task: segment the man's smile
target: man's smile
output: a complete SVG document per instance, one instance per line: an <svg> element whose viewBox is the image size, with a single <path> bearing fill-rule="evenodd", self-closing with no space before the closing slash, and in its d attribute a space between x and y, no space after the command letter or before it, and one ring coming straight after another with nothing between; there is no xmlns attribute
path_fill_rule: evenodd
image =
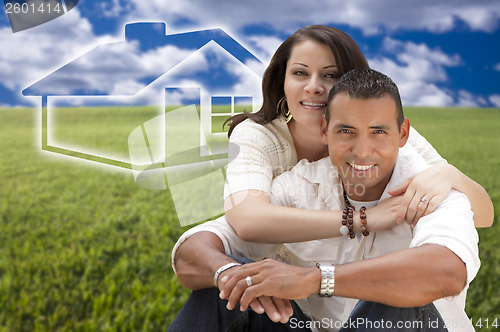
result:
<svg viewBox="0 0 500 332"><path fill-rule="evenodd" d="M369 170L377 165L375 164L359 164L351 163L347 162L348 165L354 169L360 171L365 171Z"/></svg>

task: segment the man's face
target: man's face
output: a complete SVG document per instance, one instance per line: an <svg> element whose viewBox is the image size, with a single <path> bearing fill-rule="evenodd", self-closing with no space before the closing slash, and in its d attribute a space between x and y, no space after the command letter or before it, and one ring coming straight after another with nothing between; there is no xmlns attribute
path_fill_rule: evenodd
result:
<svg viewBox="0 0 500 332"><path fill-rule="evenodd" d="M364 201L370 201L379 199L392 175L399 148L406 143L409 131L409 120L405 119L400 131L397 124L396 104L390 95L386 95L381 98L364 100L358 99L352 99L345 93L340 93L334 97L329 106L330 122L327 129L326 121L322 122L323 142L328 145L330 159L339 172L349 197L355 200Z"/></svg>

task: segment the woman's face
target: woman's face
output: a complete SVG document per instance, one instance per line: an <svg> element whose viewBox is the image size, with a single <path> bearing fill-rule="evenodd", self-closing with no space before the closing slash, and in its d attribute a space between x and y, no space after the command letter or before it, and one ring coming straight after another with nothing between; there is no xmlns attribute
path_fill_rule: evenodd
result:
<svg viewBox="0 0 500 332"><path fill-rule="evenodd" d="M298 43L292 48L290 57L287 63L284 85L284 91L286 96L289 109L293 116L293 120L299 124L314 127L320 127L321 117L326 109L329 92L335 82L338 78L338 71L334 56L329 47L314 40L308 39Z"/></svg>

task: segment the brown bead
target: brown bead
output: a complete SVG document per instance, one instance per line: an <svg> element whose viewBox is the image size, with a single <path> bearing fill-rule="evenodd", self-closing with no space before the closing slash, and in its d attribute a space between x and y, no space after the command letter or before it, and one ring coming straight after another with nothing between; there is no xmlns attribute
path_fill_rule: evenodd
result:
<svg viewBox="0 0 500 332"><path fill-rule="evenodd" d="M367 221L366 210L366 206L365 208L364 206L360 208L360 217L362 225L361 229L362 231L363 236L367 236L369 235L369 231L367 229Z"/></svg>

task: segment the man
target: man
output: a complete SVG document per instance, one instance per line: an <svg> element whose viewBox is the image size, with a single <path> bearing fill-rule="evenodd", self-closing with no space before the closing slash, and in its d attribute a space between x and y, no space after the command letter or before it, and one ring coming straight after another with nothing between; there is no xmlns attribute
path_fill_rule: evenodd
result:
<svg viewBox="0 0 500 332"><path fill-rule="evenodd" d="M396 226L391 229L355 238L352 229L346 228L352 239L341 238L286 244L292 265L269 260L244 265L229 269L219 275L218 285L221 290L220 296L229 300L227 307L232 310L239 301L243 311L252 303L262 312L257 303L258 298L268 314L274 309L268 304L269 299L275 300L277 312L289 312L278 299L303 299L296 301L301 309L312 317L312 322L303 317L292 317L290 326L318 329L339 330L339 322L356 322L356 328L394 328L411 330L406 324L418 323L416 317L431 313L419 322L427 325L418 328L433 328L442 317L450 330L473 330L464 311L467 285L474 277L479 267L476 234L467 197L457 192L451 192L434 213L420 219L415 228L405 224ZM385 192L427 166L410 147L405 145L409 132L409 120L403 116L399 93L395 84L384 75L372 70L364 69L349 72L335 84L330 94L329 109L323 124L324 141L329 147L329 157L313 163L302 161L290 172L284 174L273 181L272 200L275 204L313 209L342 209L343 205L353 204L359 211L361 206L373 207L389 195ZM229 227L213 224L200 227L210 231L210 227L224 229L216 232L225 244L217 250L259 259L276 250L277 246L244 242L236 238ZM185 261L174 252L176 262L185 272ZM362 299L348 320L356 301L350 299ZM434 301L439 312L427 304ZM367 216L365 228L369 229L369 216ZM421 204L429 203L426 199L422 199Z"/></svg>

